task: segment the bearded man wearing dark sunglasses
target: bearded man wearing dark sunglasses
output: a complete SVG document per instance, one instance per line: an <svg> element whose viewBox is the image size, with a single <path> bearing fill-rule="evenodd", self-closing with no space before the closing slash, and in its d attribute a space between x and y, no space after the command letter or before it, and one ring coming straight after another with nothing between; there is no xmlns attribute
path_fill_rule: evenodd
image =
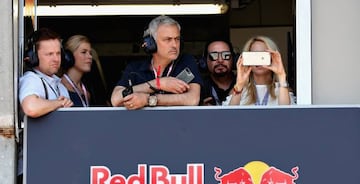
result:
<svg viewBox="0 0 360 184"><path fill-rule="evenodd" d="M233 71L234 53L232 45L229 41L220 39L210 41L205 45L204 52L204 59L206 63L206 68L208 71L208 75L205 76L204 80L204 84L201 90L201 99L202 105L222 105L222 103L230 93L236 81L235 73L234 75Z"/></svg>

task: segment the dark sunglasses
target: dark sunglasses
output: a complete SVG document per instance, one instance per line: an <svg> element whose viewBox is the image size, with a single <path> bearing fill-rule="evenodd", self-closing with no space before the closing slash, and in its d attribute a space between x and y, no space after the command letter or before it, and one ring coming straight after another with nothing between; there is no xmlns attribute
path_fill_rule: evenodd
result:
<svg viewBox="0 0 360 184"><path fill-rule="evenodd" d="M231 52L229 51L224 51L222 52L211 52L208 54L208 58L212 61L215 61L219 59L219 58L221 54L221 58L224 60L230 60L231 58Z"/></svg>

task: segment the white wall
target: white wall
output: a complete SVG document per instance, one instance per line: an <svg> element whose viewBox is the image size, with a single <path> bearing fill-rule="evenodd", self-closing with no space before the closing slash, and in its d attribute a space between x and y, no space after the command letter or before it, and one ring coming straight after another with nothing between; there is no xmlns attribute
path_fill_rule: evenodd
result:
<svg viewBox="0 0 360 184"><path fill-rule="evenodd" d="M312 10L312 83L312 90L313 104L360 104L360 17L360 0L346 0L342 1L334 0L315 0L311 2Z"/></svg>
<svg viewBox="0 0 360 184"><path fill-rule="evenodd" d="M14 109L14 78L13 53L14 55L13 44L14 41L13 36L18 32L14 32L13 25L13 1L0 1L0 26L1 24L0 33L0 80L1 78L0 87L0 183L15 183L16 163L15 151L14 122L14 116L15 118Z"/></svg>

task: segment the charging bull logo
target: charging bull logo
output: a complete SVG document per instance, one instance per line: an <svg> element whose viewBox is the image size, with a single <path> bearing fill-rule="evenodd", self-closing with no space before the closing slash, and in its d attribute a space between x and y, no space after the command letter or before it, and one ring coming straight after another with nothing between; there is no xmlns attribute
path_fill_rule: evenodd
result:
<svg viewBox="0 0 360 184"><path fill-rule="evenodd" d="M220 181L221 184L253 184L253 182L250 175L245 169L241 167L231 172L220 177L218 176L221 174L222 170L219 168L215 167L214 169L215 173L215 176L214 176L217 181Z"/></svg>
<svg viewBox="0 0 360 184"><path fill-rule="evenodd" d="M274 167L269 167L271 168L262 175L261 183L259 184L295 184L294 181L294 180L298 179L298 175L297 170L298 172L298 167L295 167L291 170L294 175L295 176L293 176L278 169Z"/></svg>
<svg viewBox="0 0 360 184"><path fill-rule="evenodd" d="M266 163L259 161L252 161L247 164L243 167L240 167L232 171L221 176L222 170L216 166L214 169L215 173L214 176L215 180L219 181L219 184L296 184L294 181L298 179L299 176L297 172L298 172L299 168L297 167L292 168L291 171L293 175L291 175L278 169L274 167L269 167Z"/></svg>

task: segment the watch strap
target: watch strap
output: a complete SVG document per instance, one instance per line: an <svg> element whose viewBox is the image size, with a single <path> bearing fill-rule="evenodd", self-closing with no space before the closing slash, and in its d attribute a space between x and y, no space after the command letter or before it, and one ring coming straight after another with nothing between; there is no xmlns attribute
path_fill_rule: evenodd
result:
<svg viewBox="0 0 360 184"><path fill-rule="evenodd" d="M288 88L289 86L289 85L287 81L283 82L279 82L279 87Z"/></svg>

